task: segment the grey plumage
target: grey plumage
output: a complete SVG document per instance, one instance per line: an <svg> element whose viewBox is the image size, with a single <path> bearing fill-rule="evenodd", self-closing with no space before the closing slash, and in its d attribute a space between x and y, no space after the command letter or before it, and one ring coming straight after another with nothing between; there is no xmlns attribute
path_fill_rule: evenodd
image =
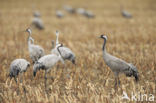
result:
<svg viewBox="0 0 156 103"><path fill-rule="evenodd" d="M9 78L14 78L17 83L16 77L20 74L18 73L26 72L27 68L31 65L30 64L27 60L23 59L15 59L15 60L11 62L9 76L11 77Z"/></svg>
<svg viewBox="0 0 156 103"><path fill-rule="evenodd" d="M59 48L62 55L62 57L64 60L68 60L72 62L74 64L76 64L75 58L76 59L75 55L72 51L72 50L68 48L63 46L64 47L61 47ZM58 55L59 54L57 48L58 43L59 44L58 36L59 38L59 33L60 32L56 31L56 44L55 48L51 50L51 53L54 54ZM54 47L53 44L52 47Z"/></svg>
<svg viewBox="0 0 156 103"><path fill-rule="evenodd" d="M37 60L38 62L38 59L42 57L43 55L44 57L45 52L44 54L44 49L40 46L39 45L35 45L34 42L33 38L31 37L32 33L31 28L30 30L29 28L25 31L29 33L28 38L28 42L27 40L28 44L28 48L30 57L32 60L34 64Z"/></svg>
<svg viewBox="0 0 156 103"><path fill-rule="evenodd" d="M14 66L11 67L10 70L9 76L12 78L13 77L19 76L18 75L20 71L20 70L19 66L14 65Z"/></svg>
<svg viewBox="0 0 156 103"><path fill-rule="evenodd" d="M33 26L38 29L41 30L45 29L44 28L44 27L43 23L41 19L37 17L34 17L32 21L32 26Z"/></svg>
<svg viewBox="0 0 156 103"><path fill-rule="evenodd" d="M130 63L129 65L130 67L128 68L131 68L127 71L125 71L126 76L130 76L128 77L134 76L136 81L140 80L139 79L139 77L137 69L134 65Z"/></svg>
<svg viewBox="0 0 156 103"><path fill-rule="evenodd" d="M33 16L36 17L40 17L41 16L39 11L34 11Z"/></svg>
<svg viewBox="0 0 156 103"><path fill-rule="evenodd" d="M59 49L62 45L63 44L59 44L57 47L57 49L59 53L59 55L53 54L46 55L42 57L36 62L35 63L33 67L33 75L36 76L37 71L41 70L39 69L45 70L45 89L46 87L47 73L47 72L51 70L54 65L59 61L62 61L64 64L63 58L62 60L62 56L59 50Z"/></svg>
<svg viewBox="0 0 156 103"><path fill-rule="evenodd" d="M60 47L60 51L64 60L68 60L72 62L74 65L76 63L75 58L75 57L74 53L71 51L72 50L66 47ZM54 49L52 49L51 53L54 54L58 55L58 52L55 47Z"/></svg>
<svg viewBox="0 0 156 103"><path fill-rule="evenodd" d="M56 11L56 16L59 18L63 18L64 16L63 12L59 10Z"/></svg>
<svg viewBox="0 0 156 103"><path fill-rule="evenodd" d="M93 13L93 12L86 10L83 8L78 8L77 11L77 13L82 15L88 18L94 18L95 16Z"/></svg>
<svg viewBox="0 0 156 103"><path fill-rule="evenodd" d="M34 13L34 18L32 20L32 26L40 30L43 30L44 29L44 25L43 22L40 17L41 16L39 12L37 11L35 12Z"/></svg>
<svg viewBox="0 0 156 103"><path fill-rule="evenodd" d="M96 16L90 11L86 11L84 15L89 18L94 18Z"/></svg>
<svg viewBox="0 0 156 103"><path fill-rule="evenodd" d="M132 18L132 16L128 11L124 10L122 6L121 7L121 13L123 17L128 18Z"/></svg>
<svg viewBox="0 0 156 103"><path fill-rule="evenodd" d="M132 18L132 15L128 12L124 10L121 12L123 17L128 18Z"/></svg>
<svg viewBox="0 0 156 103"><path fill-rule="evenodd" d="M105 47L107 39L107 36L101 35L100 38L104 39L103 50L103 57L105 62L108 67L110 67L110 69L114 72L116 80L114 81L116 82L115 85L117 84L117 81L120 82L118 76L120 73L123 73L127 76L134 76L136 81L138 81L139 77L139 74L136 67L132 64L131 63L127 63L127 62L116 57L111 55L108 53L107 52Z"/></svg>
<svg viewBox="0 0 156 103"><path fill-rule="evenodd" d="M75 9L68 5L66 5L63 7L65 8L63 9L69 13L74 14L75 13Z"/></svg>
<svg viewBox="0 0 156 103"><path fill-rule="evenodd" d="M76 11L78 14L85 15L86 11L84 8L78 8Z"/></svg>

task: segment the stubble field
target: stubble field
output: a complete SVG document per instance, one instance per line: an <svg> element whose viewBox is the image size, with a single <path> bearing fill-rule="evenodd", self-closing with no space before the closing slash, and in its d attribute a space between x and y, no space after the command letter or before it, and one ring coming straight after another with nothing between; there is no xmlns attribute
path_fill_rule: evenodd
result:
<svg viewBox="0 0 156 103"><path fill-rule="evenodd" d="M22 103L26 102L31 103L118 103L129 102L133 103L135 101L120 100L124 90L131 97L131 93L138 94L147 94L150 98L149 94L153 94L156 98L156 27L156 12L155 0L88 0L72 0L68 1L60 0L55 1L49 0L0 0L0 103ZM61 64L60 62L50 71L48 75L53 77L54 81L48 78L48 85L47 92L45 92L44 83L44 71L39 71L34 79L32 69L32 62L29 69L24 74L23 83L15 83L15 81L7 78L11 61L17 58L24 58L31 62L28 51L27 38L28 34L23 31L30 26L34 9L40 11L42 20L43 20L46 29L42 31L34 29L32 36L35 40L35 44L41 45L45 50L46 54L49 54L51 49L51 40L55 40L55 32L57 29L60 33L60 42L72 49L76 56L76 67L70 62L66 61L66 65ZM102 51L103 40L97 38L102 34L107 35L108 39L106 47L109 53L131 63L135 64L138 69L140 77L140 80L137 84L133 78L126 78L125 75L120 75L121 84L116 90L114 87L114 76L110 69L104 63ZM64 4L70 5L77 8L79 7L83 7L94 12L97 18L89 19L77 14L72 15L65 12L65 18L60 19L55 16L55 11L62 8ZM133 14L133 19L126 19L121 16L120 11L120 5L124 5L124 8ZM146 103L145 99L141 103Z"/></svg>

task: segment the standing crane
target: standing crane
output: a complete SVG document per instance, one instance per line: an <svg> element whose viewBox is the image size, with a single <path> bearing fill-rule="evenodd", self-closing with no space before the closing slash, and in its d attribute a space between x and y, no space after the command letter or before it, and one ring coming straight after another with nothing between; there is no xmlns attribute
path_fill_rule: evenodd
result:
<svg viewBox="0 0 156 103"><path fill-rule="evenodd" d="M104 42L102 50L103 50L103 55L104 61L109 68L110 66L110 68L113 72L115 76L115 86L116 88L117 84L120 84L119 75L120 73L124 73L125 75L129 77L134 76L136 81L140 80L139 79L139 74L137 69L133 64L129 63L127 63L127 62L116 57L111 55L112 54L107 53L105 46L106 46L107 36L103 35L101 35L100 38L101 38L105 41Z"/></svg>
<svg viewBox="0 0 156 103"><path fill-rule="evenodd" d="M64 6L64 10L65 10L69 13L74 14L75 13L75 9L68 5L66 5Z"/></svg>
<svg viewBox="0 0 156 103"><path fill-rule="evenodd" d="M34 17L38 17L38 19L41 15L39 11L34 11L33 15Z"/></svg>
<svg viewBox="0 0 156 103"><path fill-rule="evenodd" d="M123 17L128 18L132 18L132 16L128 11L124 10L122 6L120 7L121 9L121 13Z"/></svg>
<svg viewBox="0 0 156 103"><path fill-rule="evenodd" d="M76 11L78 14L85 15L86 11L84 8L78 8Z"/></svg>
<svg viewBox="0 0 156 103"><path fill-rule="evenodd" d="M16 59L11 62L9 76L12 80L13 77L15 81L17 84L17 79L16 78L19 74L20 72L22 77L22 73L27 71L27 70L30 65L30 64L27 60L23 59ZM21 79L23 78L20 78L21 82L22 80Z"/></svg>
<svg viewBox="0 0 156 103"><path fill-rule="evenodd" d="M88 18L94 18L96 16L90 11L86 11L84 15L85 16Z"/></svg>
<svg viewBox="0 0 156 103"><path fill-rule="evenodd" d="M34 13L34 17L32 21L32 26L40 30L43 30L44 29L44 25L43 22L40 17L40 13L37 11L35 12Z"/></svg>
<svg viewBox="0 0 156 103"><path fill-rule="evenodd" d="M37 45L34 44L34 39L31 37L32 33L31 29L30 28L26 29L26 33L27 31L29 35L28 36L27 43L28 41L28 48L30 57L32 60L34 64L37 60L38 62L38 59L42 57L43 55L44 57L45 52L44 54L44 50L41 46Z"/></svg>
<svg viewBox="0 0 156 103"><path fill-rule="evenodd" d="M75 58L76 58L74 53L73 53L71 49L68 48L63 46L64 47L60 47L60 51L64 60L68 60L72 62L73 64L77 64L75 62ZM51 53L54 54L58 55L59 54L57 50L57 46L59 43L59 39L58 41L59 36L59 32L57 30L56 32L56 44L55 48L51 50ZM53 45L51 46L54 47ZM53 44L55 43L51 43Z"/></svg>
<svg viewBox="0 0 156 103"><path fill-rule="evenodd" d="M64 59L63 61L61 53L59 49L59 48L63 46L62 44L58 44L56 47L58 51L59 55L53 54L46 55L42 57L36 62L35 63L33 67L33 74L35 78L37 71L41 69L44 70L45 70L45 88L46 88L47 74L58 61L62 61L63 65L64 63Z"/></svg>
<svg viewBox="0 0 156 103"><path fill-rule="evenodd" d="M63 12L59 10L56 11L56 16L59 18L63 18L64 16Z"/></svg>

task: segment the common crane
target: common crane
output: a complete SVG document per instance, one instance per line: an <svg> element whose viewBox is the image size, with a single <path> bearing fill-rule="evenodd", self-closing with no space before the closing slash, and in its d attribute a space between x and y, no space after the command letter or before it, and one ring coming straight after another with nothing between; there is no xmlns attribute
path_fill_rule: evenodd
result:
<svg viewBox="0 0 156 103"><path fill-rule="evenodd" d="M40 17L41 16L39 11L34 11L33 16L36 17Z"/></svg>
<svg viewBox="0 0 156 103"><path fill-rule="evenodd" d="M31 29L29 27L27 30L26 28L26 33L27 31L29 35L28 36L27 43L28 41L28 48L30 57L32 60L34 64L37 60L38 62L38 59L42 57L43 55L44 57L45 52L44 54L44 49L40 46L39 45L35 45L34 42L33 38L31 37L32 33Z"/></svg>
<svg viewBox="0 0 156 103"><path fill-rule="evenodd" d="M62 61L62 63L64 63L64 59L63 61L61 53L59 49L59 48L63 46L62 44L58 44L57 47L56 47L59 53L59 55L53 54L46 55L42 57L36 62L35 63L33 67L33 74L35 78L37 71L41 69L44 70L45 70L45 88L46 88L47 74L58 61Z"/></svg>
<svg viewBox="0 0 156 103"><path fill-rule="evenodd" d="M96 16L90 11L86 11L84 15L85 16L89 18L94 18Z"/></svg>
<svg viewBox="0 0 156 103"><path fill-rule="evenodd" d="M79 14L80 14L88 18L94 18L95 16L93 13L93 12L86 10L83 8L78 8L76 12Z"/></svg>
<svg viewBox="0 0 156 103"><path fill-rule="evenodd" d="M26 72L28 68L30 65L30 64L27 60L23 59L16 59L11 62L9 75L12 80L13 77L17 84L17 79L16 78L19 74L20 73ZM21 81L21 78L20 79Z"/></svg>
<svg viewBox="0 0 156 103"><path fill-rule="evenodd" d="M117 84L120 84L119 75L120 73L124 73L125 75L129 77L134 76L136 81L140 80L139 79L139 74L137 69L133 64L129 63L127 63L127 62L116 57L111 55L112 54L107 53L106 48L105 48L107 40L107 36L103 35L101 35L100 38L104 39L104 42L102 50L103 50L103 55L104 61L109 68L110 66L110 69L114 72L115 78L115 86L116 88Z"/></svg>
<svg viewBox="0 0 156 103"><path fill-rule="evenodd" d="M43 22L40 17L40 13L37 11L35 12L34 13L34 18L32 20L32 26L40 30L43 30L44 29L44 25Z"/></svg>
<svg viewBox="0 0 156 103"><path fill-rule="evenodd" d="M73 14L75 13L75 9L68 5L66 5L64 6L64 10L65 10L70 13Z"/></svg>
<svg viewBox="0 0 156 103"><path fill-rule="evenodd" d="M76 59L74 52L73 54L72 50L64 46L62 47L60 47L60 51L64 60L68 60L72 62L73 64L77 64L75 62L75 57ZM59 36L59 32L57 30L56 32L56 44L55 48L51 50L51 53L54 54L58 55L59 54L57 50L57 46L59 43L59 39L58 41ZM51 46L54 47L53 45ZM51 43L53 44L55 43Z"/></svg>
<svg viewBox="0 0 156 103"><path fill-rule="evenodd" d="M56 11L56 16L59 18L63 18L64 16L63 12L59 10Z"/></svg>
<svg viewBox="0 0 156 103"><path fill-rule="evenodd" d="M78 14L85 15L86 11L84 8L78 8L76 11Z"/></svg>
<svg viewBox="0 0 156 103"><path fill-rule="evenodd" d="M121 9L121 13L123 17L128 18L132 18L132 16L128 11L124 10L122 6L120 7Z"/></svg>

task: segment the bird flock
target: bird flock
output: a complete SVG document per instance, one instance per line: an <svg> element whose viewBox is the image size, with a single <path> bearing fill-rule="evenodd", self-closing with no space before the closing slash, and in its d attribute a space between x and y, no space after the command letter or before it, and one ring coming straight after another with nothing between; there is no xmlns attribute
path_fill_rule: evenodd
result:
<svg viewBox="0 0 156 103"><path fill-rule="evenodd" d="M76 14L81 15L88 18L95 18L95 14L92 14L94 13L89 10L87 10L83 8L77 8L77 9L72 7L68 5L66 5L62 8L64 8L64 12L65 11L70 14ZM56 13L56 17L61 18L63 18L65 15L63 11L63 10L57 10Z"/></svg>
<svg viewBox="0 0 156 103"><path fill-rule="evenodd" d="M61 18L65 17L65 13L62 11L65 11L70 14L75 15L73 14L81 15L89 19L90 18L94 18L96 17L94 13L91 11L84 8L73 8L73 7L68 5L64 5L63 8L63 10L56 10L56 16L57 18ZM37 28L39 30L44 30L45 26L44 28L44 24L41 18L41 15L39 11L34 11L33 13L33 17L32 22L30 26L32 27L30 28ZM131 13L130 13L123 8L123 6L120 6L120 10L121 14L124 18L128 19L132 18L132 17Z"/></svg>
<svg viewBox="0 0 156 103"><path fill-rule="evenodd" d="M46 55L44 52L44 50L41 46L37 45L34 44L34 40L32 37L32 31L29 27L26 31L28 34L28 40L27 38L28 45L28 49L30 57L32 61L33 67L33 76L35 77L38 71L40 70L44 70L45 72L45 88L47 87L46 83L48 76L47 78L47 74L60 60L64 65L66 60L71 61L75 66L76 64L76 57L72 50L64 46L63 44L59 43L59 33L60 32L56 31L56 42L55 44L53 40L52 43L52 47L51 53ZM123 73L124 74L129 77L133 76L137 82L139 79L139 73L137 69L132 63L128 63L125 61L114 56L113 56L106 51L106 47L107 37L106 35L101 35L100 38L104 40L103 46L102 48L103 54L103 58L106 65L111 69L114 74L115 78L115 87L117 87L117 85L120 85L119 74ZM30 62L24 59L17 59L13 60L10 66L10 70L9 75L12 80L13 77L17 84L17 79L16 79L19 74L20 74L22 78L22 75L24 71L25 73L30 66ZM21 77L20 80L22 81Z"/></svg>
<svg viewBox="0 0 156 103"><path fill-rule="evenodd" d="M44 50L41 46L37 45L34 44L34 39L32 37L32 30L29 28L24 31L28 33L28 37L27 39L29 55L32 61L33 65L33 76L35 77L38 70L43 69L41 70L45 70L45 86L46 88L47 73L52 67L60 61L64 64L65 60L69 60L70 61L74 64L76 64L76 59L75 55L72 51L72 50L64 46L62 45L64 44L59 43L59 33L60 32L56 31L56 45L53 41L52 43L53 49L52 47L51 54L49 54L45 55ZM27 68L30 66L30 62L24 59L16 59L11 63L10 68L10 70L9 75L12 80L13 77L16 82L18 82L17 81L16 77L20 74L22 75L23 72L26 72Z"/></svg>
<svg viewBox="0 0 156 103"><path fill-rule="evenodd" d="M29 55L32 61L33 67L33 76L35 77L38 71L43 70L45 71L44 80L45 78L45 89L47 86L46 82L48 78L47 73L60 61L63 63L61 64L65 64L65 61L72 61L70 62L74 65L76 65L76 57L73 51L69 48L65 46L61 43L59 41L59 31L56 30L56 41L55 43L53 39L52 42L52 49L50 54L45 54L44 50L41 46L34 43L34 40L32 36L32 30L29 28L24 31L27 32L27 42ZM133 76L137 82L139 79L139 73L137 69L132 63L128 63L125 61L114 56L113 56L106 51L106 48L107 36L102 34L99 38L103 39L104 41L102 49L103 53L103 58L106 65L111 69L114 74L115 78L115 85L113 86L117 87L117 85L120 85L119 74L124 74L129 77ZM30 62L24 59L20 58L12 61L10 65L9 74L10 79L14 78L14 79L17 84L17 79L18 75L21 75L20 82L22 82L22 77L23 73L27 71L31 64ZM95 16L92 12L88 11L83 8L81 8L75 9L70 6L66 6L68 5L64 6L64 10L71 14L77 13L85 16L89 18L94 18ZM33 16L34 16L33 20L32 21L32 27L38 28L39 30L43 30L44 28L43 22L42 22L40 13L37 11L35 11ZM121 7L121 14L126 18L132 18L131 14L124 10L123 11L123 7ZM61 18L65 15L59 10L56 11L56 16L59 18Z"/></svg>
<svg viewBox="0 0 156 103"><path fill-rule="evenodd" d="M73 8L72 6L66 5L64 7L63 5L63 10L56 10L56 16L57 18L61 18L65 17L65 13L62 11L65 11L70 14L75 15L73 14L81 15L89 19L90 18L94 18L96 17L94 13L91 11L84 8ZM44 28L44 24L41 18L41 15L39 11L34 11L33 16L32 22L31 25L32 28L36 28L40 30L44 30L45 26ZM132 18L132 14L130 13L126 10L125 10L123 6L120 6L120 10L121 14L124 18L128 19Z"/></svg>

